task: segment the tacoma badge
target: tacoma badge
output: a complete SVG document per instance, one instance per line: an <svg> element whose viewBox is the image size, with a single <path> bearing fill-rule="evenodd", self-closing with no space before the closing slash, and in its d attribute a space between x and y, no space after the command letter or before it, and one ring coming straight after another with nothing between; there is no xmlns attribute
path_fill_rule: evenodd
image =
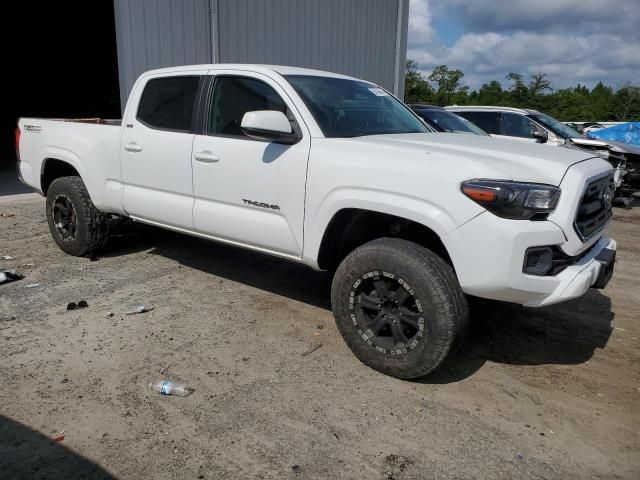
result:
<svg viewBox="0 0 640 480"><path fill-rule="evenodd" d="M280 210L279 206L274 204L270 204L266 203L253 201L245 199L241 199L245 204L263 208L275 210Z"/></svg>

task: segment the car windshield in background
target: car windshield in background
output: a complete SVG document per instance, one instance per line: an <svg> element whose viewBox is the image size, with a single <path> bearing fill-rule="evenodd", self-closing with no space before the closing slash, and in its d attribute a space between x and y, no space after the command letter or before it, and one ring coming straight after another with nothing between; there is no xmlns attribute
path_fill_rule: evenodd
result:
<svg viewBox="0 0 640 480"><path fill-rule="evenodd" d="M471 122L464 118L455 114L443 110L427 109L421 110L416 108L416 113L421 116L429 123L435 125L435 127L444 132L473 134L488 136L486 132Z"/></svg>
<svg viewBox="0 0 640 480"><path fill-rule="evenodd" d="M528 116L536 121L541 123L548 128L558 135L564 138L581 138L581 135L579 133L563 123L554 118L542 113L537 113Z"/></svg>
<svg viewBox="0 0 640 480"><path fill-rule="evenodd" d="M298 75L287 75L285 77L306 104L326 137L350 137L385 134L416 133L426 133L430 131L406 106L380 88L367 82L329 77Z"/></svg>

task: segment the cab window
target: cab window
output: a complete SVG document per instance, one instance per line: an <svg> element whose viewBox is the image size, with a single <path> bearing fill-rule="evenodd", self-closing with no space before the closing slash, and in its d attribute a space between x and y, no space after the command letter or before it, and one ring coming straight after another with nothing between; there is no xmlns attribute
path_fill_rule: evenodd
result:
<svg viewBox="0 0 640 480"><path fill-rule="evenodd" d="M215 80L211 106L207 123L207 133L216 135L240 137L249 138L241 131L241 124L244 114L251 111L272 110L288 113L287 105L275 90L264 82L253 78L233 76L217 76Z"/></svg>
<svg viewBox="0 0 640 480"><path fill-rule="evenodd" d="M136 118L142 123L151 128L184 132L190 132L192 128L194 106L200 80L200 76L174 76L149 80L144 89L139 104Z"/></svg>

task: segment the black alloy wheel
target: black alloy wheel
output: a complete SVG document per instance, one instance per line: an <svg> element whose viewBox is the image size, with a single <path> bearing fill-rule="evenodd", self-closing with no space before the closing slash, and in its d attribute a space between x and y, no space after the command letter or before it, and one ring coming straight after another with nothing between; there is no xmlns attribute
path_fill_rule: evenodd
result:
<svg viewBox="0 0 640 480"><path fill-rule="evenodd" d="M418 244L400 238L380 238L357 247L344 258L335 273L332 285L332 308L338 329L346 343L359 360L374 369L397 378L412 379L427 375L440 366L453 348L463 336L468 320L468 305L451 265L436 253Z"/></svg>
<svg viewBox="0 0 640 480"><path fill-rule="evenodd" d="M425 323L423 307L406 281L396 275L386 272L368 272L361 276L353 285L350 296L354 300L350 304L352 321L363 340L382 353L394 355L404 354L416 348L424 337L425 331Z"/></svg>
<svg viewBox="0 0 640 480"><path fill-rule="evenodd" d="M74 239L77 231L77 219L75 210L72 203L68 197L63 194L59 194L55 199L52 208L53 223L61 238L65 240L70 240Z"/></svg>
<svg viewBox="0 0 640 480"><path fill-rule="evenodd" d="M93 203L84 183L80 177L74 176L66 176L53 180L46 193L46 215L49 228L53 238L58 246L65 252L71 255L80 256L94 253L104 247L108 238L108 215L98 210Z"/></svg>

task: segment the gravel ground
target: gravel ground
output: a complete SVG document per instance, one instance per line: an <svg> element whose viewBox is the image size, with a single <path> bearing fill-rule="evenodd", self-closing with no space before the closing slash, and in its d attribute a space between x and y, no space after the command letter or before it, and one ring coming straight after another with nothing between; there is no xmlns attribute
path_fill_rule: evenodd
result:
<svg viewBox="0 0 640 480"><path fill-rule="evenodd" d="M95 260L66 256L54 245L47 228L42 197L0 190L0 254L16 258L0 261L0 268L17 267L26 279L0 286L0 470L2 478L150 478L159 479L318 478L395 480L433 478L640 478L640 356L638 352L640 305L640 209L617 210L610 231L620 244L616 272L606 291L590 291L584 298L553 307L532 310L509 305L475 316L473 330L459 353L436 374L420 382L401 381L381 375L359 363L342 342L329 309L329 276L286 262L137 224L126 224L111 241L106 252ZM186 398L160 396L148 388L148 383L165 377L189 383L196 391ZM66 311L67 302L87 300L87 309ZM154 310L138 315L125 315L141 303ZM321 343L314 353L301 355Z"/></svg>

